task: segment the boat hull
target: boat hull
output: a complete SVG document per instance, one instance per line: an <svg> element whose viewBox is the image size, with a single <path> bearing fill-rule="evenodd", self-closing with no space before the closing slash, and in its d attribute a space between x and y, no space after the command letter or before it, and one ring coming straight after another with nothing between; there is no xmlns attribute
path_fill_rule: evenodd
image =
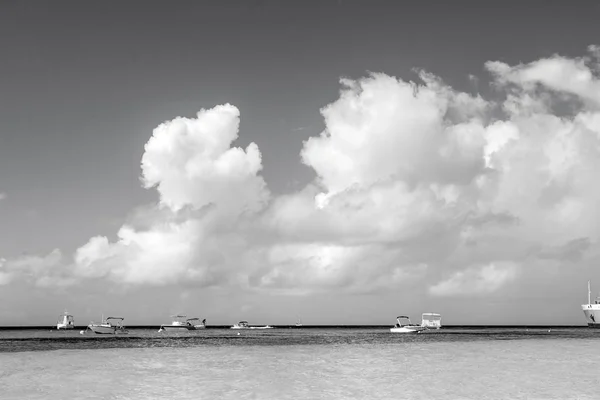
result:
<svg viewBox="0 0 600 400"><path fill-rule="evenodd" d="M72 325L57 324L57 330L72 329L74 329L74 326Z"/></svg>
<svg viewBox="0 0 600 400"><path fill-rule="evenodd" d="M100 325L96 325L90 324L92 325L88 325L88 329L97 334L119 334L128 333L128 331L122 328L115 326Z"/></svg>
<svg viewBox="0 0 600 400"><path fill-rule="evenodd" d="M582 308L588 327L595 328L600 328L600 304L583 304Z"/></svg>
<svg viewBox="0 0 600 400"><path fill-rule="evenodd" d="M242 330L258 330L273 329L273 327L269 326L250 326L244 327L236 326L232 326L231 329Z"/></svg>
<svg viewBox="0 0 600 400"><path fill-rule="evenodd" d="M404 326L406 327L394 327L390 328L390 332L395 333L418 333L426 329L426 328L418 326L414 326L408 327Z"/></svg>
<svg viewBox="0 0 600 400"><path fill-rule="evenodd" d="M192 327L183 325L164 325L160 327L160 330L168 332L185 332L190 330L194 330L196 328Z"/></svg>

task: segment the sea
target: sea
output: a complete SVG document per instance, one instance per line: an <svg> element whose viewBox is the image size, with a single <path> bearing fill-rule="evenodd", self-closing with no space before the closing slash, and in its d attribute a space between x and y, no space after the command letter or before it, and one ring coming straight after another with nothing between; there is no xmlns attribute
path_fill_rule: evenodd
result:
<svg viewBox="0 0 600 400"><path fill-rule="evenodd" d="M235 331L225 327L178 333L157 332L156 328L130 329L129 334L114 336L97 335L77 329L65 331L45 329L0 329L0 399L283 399L600 399L600 330L576 327L446 327L417 334L397 334L389 332L389 327L278 327L274 329Z"/></svg>

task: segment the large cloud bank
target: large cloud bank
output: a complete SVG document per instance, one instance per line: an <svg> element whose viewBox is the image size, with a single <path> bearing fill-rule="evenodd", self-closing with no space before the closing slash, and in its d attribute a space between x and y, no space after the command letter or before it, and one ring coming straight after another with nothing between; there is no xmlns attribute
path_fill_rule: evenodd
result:
<svg viewBox="0 0 600 400"><path fill-rule="evenodd" d="M240 111L229 103L199 112L196 118L177 118L157 126L147 144L141 161L143 187L157 189L161 200L139 220L123 225L114 242L103 236L93 237L76 251L70 263L57 250L46 257L0 261L0 286L22 276L40 285L68 285L86 279L109 279L129 285L182 283L199 286L231 285L247 289L305 293L323 290L370 292L426 282L432 296L483 295L508 286L537 265L562 265L577 262L595 252L600 232L599 216L600 192L596 177L600 169L600 90L598 48L591 46L587 57L573 58L557 56L513 66L492 60L486 64L498 96L492 100L451 89L439 78L422 71L417 82L408 82L383 74L372 74L356 80L343 79L339 98L321 110L326 130L305 142L300 157L315 172L316 180L300 191L272 197L261 175L261 153L254 142L244 149L231 146L238 135Z"/></svg>

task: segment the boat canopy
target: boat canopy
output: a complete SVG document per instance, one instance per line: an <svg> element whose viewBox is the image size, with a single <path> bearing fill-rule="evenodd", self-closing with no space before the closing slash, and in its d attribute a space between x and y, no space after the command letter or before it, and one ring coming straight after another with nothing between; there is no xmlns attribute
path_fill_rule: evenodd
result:
<svg viewBox="0 0 600 400"><path fill-rule="evenodd" d="M188 316L184 315L172 315L171 318L185 318Z"/></svg>
<svg viewBox="0 0 600 400"><path fill-rule="evenodd" d="M106 320L112 319L115 320L124 320L124 318L122 317L107 317Z"/></svg>
<svg viewBox="0 0 600 400"><path fill-rule="evenodd" d="M407 316L398 316L397 319L403 318L408 319L410 318Z"/></svg>

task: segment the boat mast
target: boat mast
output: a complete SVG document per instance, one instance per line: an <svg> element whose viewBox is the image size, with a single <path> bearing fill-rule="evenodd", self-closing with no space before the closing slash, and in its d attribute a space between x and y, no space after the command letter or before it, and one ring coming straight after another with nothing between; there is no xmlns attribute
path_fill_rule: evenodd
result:
<svg viewBox="0 0 600 400"><path fill-rule="evenodd" d="M591 291L590 282L588 279L588 304L591 304Z"/></svg>

